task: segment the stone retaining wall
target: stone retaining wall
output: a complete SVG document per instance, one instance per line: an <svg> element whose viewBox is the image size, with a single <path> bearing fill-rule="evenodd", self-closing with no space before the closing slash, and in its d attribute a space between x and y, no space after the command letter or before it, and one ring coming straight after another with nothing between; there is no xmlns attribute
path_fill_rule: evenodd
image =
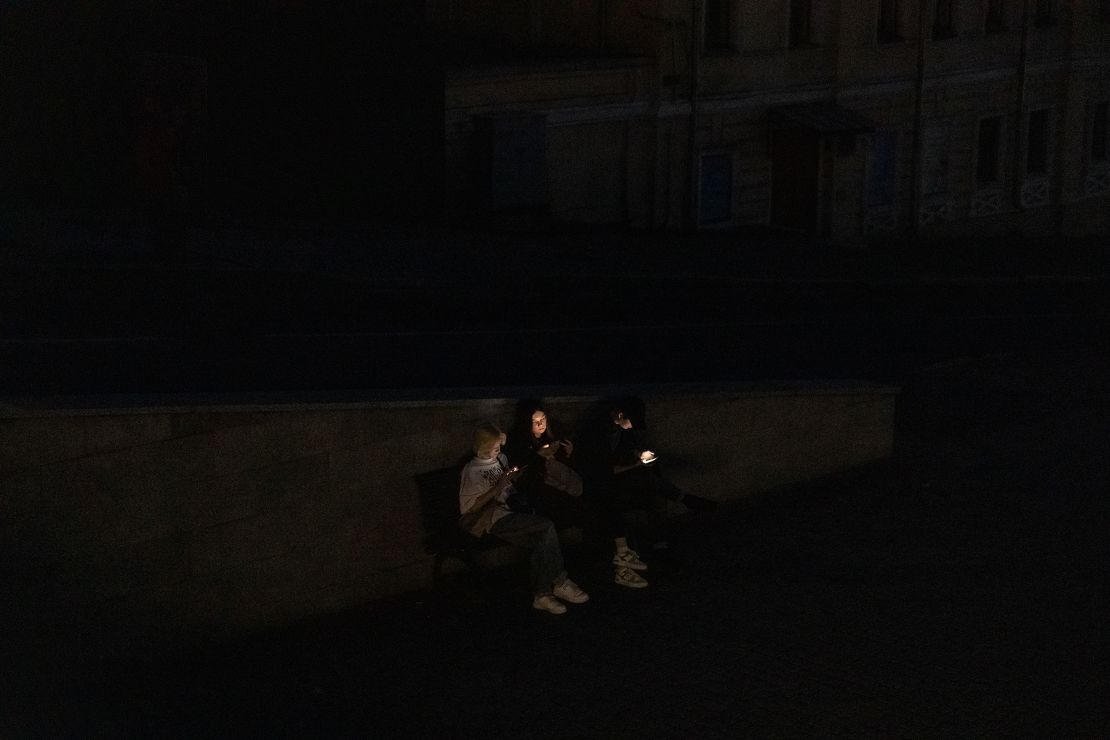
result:
<svg viewBox="0 0 1110 740"><path fill-rule="evenodd" d="M430 585L432 562L422 547L424 532L414 475L457 462L468 450L472 426L489 418L509 424L516 398L483 398L466 400L208 405L162 407L34 410L0 407L0 568L14 592L8 604L17 622L34 621L44 614L82 624L111 625L126 634L169 636L234 632L287 623ZM895 389L854 385L671 391L644 394L653 445L667 461L668 476L684 488L723 501L817 477L890 455L893 443ZM551 418L573 427L596 402L597 397L548 398Z"/></svg>

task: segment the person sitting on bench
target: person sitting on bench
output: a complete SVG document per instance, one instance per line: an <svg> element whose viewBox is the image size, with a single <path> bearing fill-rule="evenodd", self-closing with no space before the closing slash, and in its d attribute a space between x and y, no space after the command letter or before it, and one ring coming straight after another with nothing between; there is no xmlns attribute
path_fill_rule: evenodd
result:
<svg viewBox="0 0 1110 740"><path fill-rule="evenodd" d="M642 434L644 409L639 399L626 398L611 400L606 412L597 422L583 451L588 463L590 489L597 498L602 512L602 525L614 543L614 583L631 588L645 588L649 582L640 574L649 568L629 546L623 513L638 509L650 515L648 528L656 549L664 548L668 545L664 521L665 501L680 502L688 509L702 511L715 509L716 502L682 491L662 475L655 453L648 449ZM633 414L640 419L638 424L633 423Z"/></svg>
<svg viewBox="0 0 1110 740"><path fill-rule="evenodd" d="M530 571L534 597L533 608L555 614L562 614L567 610L560 600L577 604L585 603L589 596L567 577L560 544L554 524L548 519L525 510L514 510L514 506L523 498L511 483L521 472L519 468L509 468L507 459L500 451L507 437L496 424L484 423L475 430L473 450L476 455L462 469L459 493L460 527L476 536L491 534L510 543L530 550Z"/></svg>
<svg viewBox="0 0 1110 740"><path fill-rule="evenodd" d="M538 513L551 519L559 527L580 524L584 517L581 498L583 491L582 479L572 466L573 443L568 439L554 433L548 415L537 401L527 399L519 403L516 425L509 434L508 457L511 464L522 467L522 476L513 483L525 496Z"/></svg>

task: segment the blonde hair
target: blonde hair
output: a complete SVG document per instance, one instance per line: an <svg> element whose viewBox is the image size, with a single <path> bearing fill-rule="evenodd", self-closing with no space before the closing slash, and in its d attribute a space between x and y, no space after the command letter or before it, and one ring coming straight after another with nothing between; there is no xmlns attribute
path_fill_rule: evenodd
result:
<svg viewBox="0 0 1110 740"><path fill-rule="evenodd" d="M491 422L487 422L480 425L476 428L474 433L473 450L476 455L480 455L481 452L491 449L496 442L504 446L507 438L505 433L495 424Z"/></svg>

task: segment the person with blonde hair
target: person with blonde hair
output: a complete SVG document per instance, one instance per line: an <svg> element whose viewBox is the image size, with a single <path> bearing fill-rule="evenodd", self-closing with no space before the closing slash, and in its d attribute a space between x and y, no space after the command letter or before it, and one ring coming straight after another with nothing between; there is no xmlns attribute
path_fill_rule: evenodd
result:
<svg viewBox="0 0 1110 740"><path fill-rule="evenodd" d="M530 571L533 593L533 608L555 614L562 614L567 610L562 601L577 604L585 603L589 596L568 578L556 529L551 520L515 506L523 498L512 484L522 470L518 467L509 468L506 456L500 451L507 437L494 423L484 423L475 430L473 448L475 457L464 466L461 474L459 491L460 527L476 536L489 534L530 551Z"/></svg>

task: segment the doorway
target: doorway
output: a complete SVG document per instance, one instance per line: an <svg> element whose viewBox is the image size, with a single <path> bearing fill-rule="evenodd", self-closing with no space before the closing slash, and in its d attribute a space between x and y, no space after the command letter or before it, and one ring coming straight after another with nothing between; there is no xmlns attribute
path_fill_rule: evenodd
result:
<svg viewBox="0 0 1110 740"><path fill-rule="evenodd" d="M772 131L771 138L771 224L780 228L812 234L818 229L819 200L820 138L816 133L803 129L780 129Z"/></svg>

